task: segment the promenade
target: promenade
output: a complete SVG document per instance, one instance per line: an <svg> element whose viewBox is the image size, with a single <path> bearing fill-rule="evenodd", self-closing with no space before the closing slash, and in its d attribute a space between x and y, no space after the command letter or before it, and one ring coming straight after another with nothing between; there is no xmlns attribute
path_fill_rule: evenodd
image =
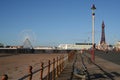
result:
<svg viewBox="0 0 120 80"><path fill-rule="evenodd" d="M56 80L120 80L120 65L118 65L116 64L101 58L97 56L95 56L95 62L92 62L90 59L91 55L88 53L84 52L83 54L79 53L76 53L76 54L73 61L70 61L66 67ZM76 71L78 68L79 72L79 74L77 74L78 71Z"/></svg>

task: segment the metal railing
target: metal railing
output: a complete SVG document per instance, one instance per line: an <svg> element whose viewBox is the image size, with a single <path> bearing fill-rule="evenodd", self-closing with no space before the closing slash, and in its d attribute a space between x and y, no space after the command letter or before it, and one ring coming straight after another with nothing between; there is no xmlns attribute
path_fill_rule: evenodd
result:
<svg viewBox="0 0 120 80"><path fill-rule="evenodd" d="M69 59L72 59L73 55L73 53L68 53L68 54L66 57L65 55L63 56L57 57L57 59L53 58L53 61L49 60L47 64L48 65L44 65L44 62L41 62L40 69L33 71L33 67L31 66L28 67L28 73L29 74L25 75L19 79L17 80L26 80L24 79L31 80L36 80L34 79L33 79L33 75L39 72L39 74L38 78L41 80L55 80L55 78L59 76L59 75L63 70L65 68L67 60L68 61L72 61ZM6 74L3 75L1 80L8 80L9 78L10 77ZM47 70L47 73L45 74L46 71L44 70Z"/></svg>

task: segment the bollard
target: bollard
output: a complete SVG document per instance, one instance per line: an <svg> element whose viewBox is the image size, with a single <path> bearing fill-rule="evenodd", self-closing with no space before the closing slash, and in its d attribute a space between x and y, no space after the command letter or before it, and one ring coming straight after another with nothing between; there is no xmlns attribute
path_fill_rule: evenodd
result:
<svg viewBox="0 0 120 80"><path fill-rule="evenodd" d="M29 66L28 69L29 76L28 80L32 80L32 74L33 76L32 71L32 66Z"/></svg>
<svg viewBox="0 0 120 80"><path fill-rule="evenodd" d="M3 75L2 76L2 80L8 80L8 76L5 74Z"/></svg>

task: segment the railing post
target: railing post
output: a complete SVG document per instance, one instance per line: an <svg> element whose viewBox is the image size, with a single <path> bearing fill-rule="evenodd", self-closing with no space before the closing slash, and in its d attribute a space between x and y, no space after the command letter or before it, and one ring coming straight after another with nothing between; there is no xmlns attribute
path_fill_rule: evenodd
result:
<svg viewBox="0 0 120 80"><path fill-rule="evenodd" d="M68 60L70 63L71 59L71 53L68 53Z"/></svg>
<svg viewBox="0 0 120 80"><path fill-rule="evenodd" d="M58 58L57 56L57 61L56 72L56 77L58 77Z"/></svg>
<svg viewBox="0 0 120 80"><path fill-rule="evenodd" d="M55 57L53 60L53 71L52 76L52 80L55 80Z"/></svg>
<svg viewBox="0 0 120 80"><path fill-rule="evenodd" d="M41 71L40 76L40 80L43 80L43 69L44 71L43 67L44 63L42 61L41 65L41 69L40 67Z"/></svg>
<svg viewBox="0 0 120 80"><path fill-rule="evenodd" d="M8 77L5 73L3 76L2 74L2 79L0 80L8 80Z"/></svg>
<svg viewBox="0 0 120 80"><path fill-rule="evenodd" d="M47 80L50 80L50 59L48 62L48 75Z"/></svg>
<svg viewBox="0 0 120 80"><path fill-rule="evenodd" d="M60 73L60 56L58 59L58 76Z"/></svg>
<svg viewBox="0 0 120 80"><path fill-rule="evenodd" d="M59 67L60 65L60 74L62 71L62 56L60 56Z"/></svg>
<svg viewBox="0 0 120 80"><path fill-rule="evenodd" d="M64 62L64 56L62 56L62 65L61 63L62 70L63 72Z"/></svg>
<svg viewBox="0 0 120 80"><path fill-rule="evenodd" d="M33 76L32 71L32 66L30 66L28 67L29 79L27 80L32 80L32 74Z"/></svg>

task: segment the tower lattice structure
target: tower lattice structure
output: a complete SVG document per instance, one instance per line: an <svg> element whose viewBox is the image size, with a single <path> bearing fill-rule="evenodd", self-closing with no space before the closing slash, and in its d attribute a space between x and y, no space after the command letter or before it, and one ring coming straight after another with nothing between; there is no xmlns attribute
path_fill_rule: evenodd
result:
<svg viewBox="0 0 120 80"><path fill-rule="evenodd" d="M105 37L105 25L103 20L102 24L102 28L101 39L100 44L106 44Z"/></svg>
<svg viewBox="0 0 120 80"><path fill-rule="evenodd" d="M105 25L103 20L102 24L102 28L101 39L99 48L102 50L107 50L108 49L107 44L105 38Z"/></svg>

